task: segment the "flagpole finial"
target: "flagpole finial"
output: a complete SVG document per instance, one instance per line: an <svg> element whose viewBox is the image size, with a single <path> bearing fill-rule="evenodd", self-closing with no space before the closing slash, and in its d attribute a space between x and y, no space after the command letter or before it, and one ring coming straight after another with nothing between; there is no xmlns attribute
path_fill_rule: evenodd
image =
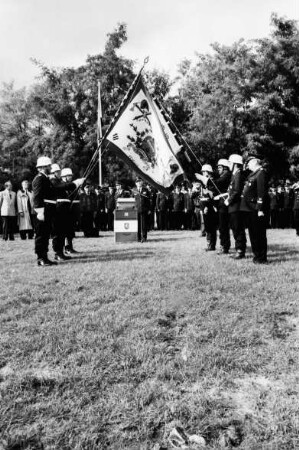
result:
<svg viewBox="0 0 299 450"><path fill-rule="evenodd" d="M144 65L146 65L149 61L149 56L147 56L144 60Z"/></svg>

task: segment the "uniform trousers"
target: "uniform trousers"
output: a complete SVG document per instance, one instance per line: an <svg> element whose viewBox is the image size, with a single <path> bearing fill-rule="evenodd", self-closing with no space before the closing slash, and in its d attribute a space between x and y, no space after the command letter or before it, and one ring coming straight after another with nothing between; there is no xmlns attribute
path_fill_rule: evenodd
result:
<svg viewBox="0 0 299 450"><path fill-rule="evenodd" d="M239 211L235 211L237 212L233 212L229 213L230 219L230 226L232 230L235 242L235 248L237 252L242 254L243 255L245 254L246 250L246 240L245 225L243 219L243 214Z"/></svg>
<svg viewBox="0 0 299 450"><path fill-rule="evenodd" d="M196 206L194 210L193 221L193 229L200 230L201 228L202 221L201 217L202 213L201 209L197 207Z"/></svg>
<svg viewBox="0 0 299 450"><path fill-rule="evenodd" d="M70 214L69 210L63 211L56 212L53 218L52 225L52 246L55 253L62 253L64 248L66 235L67 235L68 226L70 221Z"/></svg>
<svg viewBox="0 0 299 450"><path fill-rule="evenodd" d="M49 240L51 232L51 217L45 211L45 220L43 221L36 219L36 223L35 248L35 253L37 254L37 258L40 259L46 259L47 257L49 242Z"/></svg>
<svg viewBox="0 0 299 450"><path fill-rule="evenodd" d="M169 229L169 215L168 211L160 210L161 211L157 211L157 225L158 229L163 231Z"/></svg>
<svg viewBox="0 0 299 450"><path fill-rule="evenodd" d="M294 213L294 226L296 230L296 233L299 237L299 209L297 209L293 211Z"/></svg>
<svg viewBox="0 0 299 450"><path fill-rule="evenodd" d="M252 260L259 262L267 262L267 237L266 233L267 229L267 221L266 216L258 216L257 210L251 212L246 212L242 213L245 218L245 222L248 229L252 250L254 256Z"/></svg>
<svg viewBox="0 0 299 450"><path fill-rule="evenodd" d="M147 213L145 212L138 212L138 241L145 240L147 239Z"/></svg>
<svg viewBox="0 0 299 450"><path fill-rule="evenodd" d="M10 240L14 240L14 232L15 220L15 216L2 216L3 230L3 240Z"/></svg>
<svg viewBox="0 0 299 450"><path fill-rule="evenodd" d="M229 214L227 209L220 209L218 215L219 213L219 230L220 244L224 251L228 251L230 248L231 243L230 242L230 237L229 218Z"/></svg>
<svg viewBox="0 0 299 450"><path fill-rule="evenodd" d="M112 209L108 209L107 212L107 223L108 231L113 231L114 227L114 210Z"/></svg>
<svg viewBox="0 0 299 450"><path fill-rule="evenodd" d="M214 250L215 250L217 238L217 229L218 223L217 214L213 207L209 207L207 213L204 213L204 220L206 235L207 245L209 249Z"/></svg>
<svg viewBox="0 0 299 450"><path fill-rule="evenodd" d="M187 230L191 230L193 227L193 210L186 210L188 211L184 212L184 229Z"/></svg>
<svg viewBox="0 0 299 450"><path fill-rule="evenodd" d="M172 211L171 216L171 228L174 230L179 230L182 228L183 220L183 212L181 211Z"/></svg>

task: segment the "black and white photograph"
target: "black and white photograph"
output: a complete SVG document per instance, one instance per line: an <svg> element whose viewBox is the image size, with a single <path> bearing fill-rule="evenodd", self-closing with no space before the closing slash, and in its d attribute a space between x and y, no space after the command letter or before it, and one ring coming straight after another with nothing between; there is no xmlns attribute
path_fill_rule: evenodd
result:
<svg viewBox="0 0 299 450"><path fill-rule="evenodd" d="M281 0L0 0L0 450L299 450L299 0Z"/></svg>

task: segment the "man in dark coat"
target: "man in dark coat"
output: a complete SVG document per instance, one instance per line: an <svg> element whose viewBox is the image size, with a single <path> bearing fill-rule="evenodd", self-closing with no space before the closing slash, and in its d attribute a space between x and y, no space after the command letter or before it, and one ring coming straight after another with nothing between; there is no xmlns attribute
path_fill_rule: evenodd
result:
<svg viewBox="0 0 299 450"><path fill-rule="evenodd" d="M184 196L182 192L181 191L181 187L177 185L174 191L171 196L172 198L172 209L171 218L172 226L171 224L172 229L179 230L182 228L183 221L184 201Z"/></svg>
<svg viewBox="0 0 299 450"><path fill-rule="evenodd" d="M299 182L298 182L293 185L294 197L294 204L293 208L294 218L294 226L296 231L296 235L299 236Z"/></svg>
<svg viewBox="0 0 299 450"><path fill-rule="evenodd" d="M70 193L76 191L78 183L77 182L66 182L61 179L61 170L58 164L53 164L51 168L52 176L50 180L53 188L54 188L54 197L56 201L56 209L52 219L52 246L55 253L54 259L57 261L61 261L69 259L71 257L64 254L65 239L69 229L71 211L70 210L71 204ZM83 179L81 179L81 184L83 183Z"/></svg>
<svg viewBox="0 0 299 450"><path fill-rule="evenodd" d="M64 251L66 255L73 254L77 253L73 246L73 240L75 236L76 223L79 219L80 213L79 205L80 201L77 197L78 193L77 189L67 189L67 197L70 201L69 212L66 216L65 231L66 229L65 236L66 240L65 245L65 251ZM73 174L71 168L64 168L61 172L61 177L63 182L67 184L67 186L72 186L68 183L71 183L73 179Z"/></svg>
<svg viewBox="0 0 299 450"><path fill-rule="evenodd" d="M242 169L243 167L243 160L241 155L233 154L229 158L229 162L231 165L231 171L232 173L230 183L228 189L228 196L224 203L228 206L229 219L230 225L232 230L235 242L236 255L235 259L241 259L245 257L246 247L246 238L245 227L242 215L240 212L241 195L244 187L244 178Z"/></svg>
<svg viewBox="0 0 299 450"><path fill-rule="evenodd" d="M98 231L95 226L95 219L97 208L97 197L93 190L91 185L88 182L84 187L84 191L80 195L79 200L80 198L81 228L83 232L85 237L98 237Z"/></svg>
<svg viewBox="0 0 299 450"><path fill-rule="evenodd" d="M108 231L113 231L114 227L114 213L116 205L114 189L113 185L110 185L105 195L105 209L107 216L107 223Z"/></svg>
<svg viewBox="0 0 299 450"><path fill-rule="evenodd" d="M217 255L228 254L230 249L230 235L229 218L228 207L225 203L225 198L220 195L219 200L217 205L218 213L219 230L220 246L220 250ZM227 190L230 183L231 175L229 168L229 163L227 159L220 159L217 164L217 168L219 176L214 181L221 195L227 193Z"/></svg>
<svg viewBox="0 0 299 450"><path fill-rule="evenodd" d="M268 184L266 175L259 158L254 155L248 157L247 166L250 172L245 182L241 197L240 211L241 211L245 218L245 222L248 227L249 234L253 255L253 263L263 264L267 262L267 239L266 232L267 228L266 209L268 189Z"/></svg>
<svg viewBox="0 0 299 450"><path fill-rule="evenodd" d="M150 212L150 201L149 192L144 186L142 179L138 178L136 181L136 188L131 191L135 199L138 216L138 242L146 242L147 238L147 222L148 216Z"/></svg>
<svg viewBox="0 0 299 450"><path fill-rule="evenodd" d="M34 208L37 214L36 221L35 252L37 255L37 259L38 266L50 266L57 263L48 259L48 252L49 240L51 232L52 224L56 214L57 200L60 191L63 195L66 186L61 183L57 183L55 187L48 178L51 171L51 160L47 157L43 156L38 158L36 167L37 167L39 173L34 179L32 184ZM85 179L81 179L75 180L73 186L75 189L83 183Z"/></svg>
<svg viewBox="0 0 299 450"><path fill-rule="evenodd" d="M159 230L163 231L165 230L169 230L169 197L165 194L161 192L157 192L156 202L157 222L157 226Z"/></svg>
<svg viewBox="0 0 299 450"><path fill-rule="evenodd" d="M194 204L192 196L192 190L189 186L184 194L184 228L185 230L189 230L193 229L194 223L193 217L194 213Z"/></svg>

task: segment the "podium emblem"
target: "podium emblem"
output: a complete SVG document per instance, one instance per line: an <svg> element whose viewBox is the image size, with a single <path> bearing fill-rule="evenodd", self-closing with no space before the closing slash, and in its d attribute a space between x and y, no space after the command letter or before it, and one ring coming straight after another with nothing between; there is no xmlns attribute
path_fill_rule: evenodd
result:
<svg viewBox="0 0 299 450"><path fill-rule="evenodd" d="M124 227L127 231L129 228L129 223L125 223L124 226Z"/></svg>

